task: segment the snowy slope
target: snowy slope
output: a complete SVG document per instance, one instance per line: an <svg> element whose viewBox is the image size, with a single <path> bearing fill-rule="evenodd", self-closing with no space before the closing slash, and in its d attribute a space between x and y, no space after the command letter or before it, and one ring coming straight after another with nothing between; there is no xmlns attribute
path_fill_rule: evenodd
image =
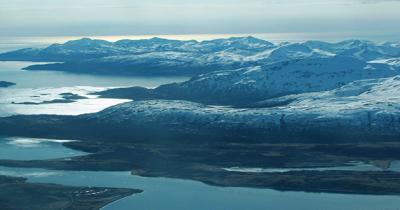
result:
<svg viewBox="0 0 400 210"><path fill-rule="evenodd" d="M141 40L122 40L115 42L110 42L102 40L83 39L70 41L63 44L55 44L43 49L26 49L0 54L0 60L58 61L63 63L29 66L27 70L52 70L71 71L98 74L141 74L149 72L153 74L173 74L196 75L207 72L260 65L267 65L277 62L304 59L327 58L336 56L349 57L364 61L369 61L396 58L400 57L400 43L376 43L368 41L351 40L335 43L316 41L310 41L302 43L288 43L274 44L267 41L251 37L234 37L225 39L218 39L200 42L193 40L185 41L156 38ZM180 70L171 71L172 67ZM149 71L142 71L147 67ZM161 71L165 68L166 72Z"/></svg>
<svg viewBox="0 0 400 210"><path fill-rule="evenodd" d="M291 98L292 100L288 105L265 108L236 108L208 106L196 103L186 101L166 100L155 100L130 102L115 106L93 115L85 116L90 118L109 123L123 123L134 122L138 123L155 122L159 122L171 124L193 124L207 126L220 126L232 128L236 126L254 128L267 128L272 126L281 124L283 118L287 124L312 125L324 125L324 123L332 125L339 123L343 125L380 128L395 129L398 133L400 130L400 95L398 94L400 90L400 76L383 79L378 79L357 81L333 90L316 93L309 93L289 96L285 96L286 99Z"/></svg>
<svg viewBox="0 0 400 210"><path fill-rule="evenodd" d="M385 64L390 65L394 67L394 68L399 67L400 67L400 58L392 58L388 59L383 59L373 60L368 63Z"/></svg>
<svg viewBox="0 0 400 210"><path fill-rule="evenodd" d="M352 57L367 61L375 59L397 57L400 53L400 49L398 45L394 43L375 43L370 41L360 40L349 40L336 43L330 43L315 41L309 41L304 43L304 45L309 47L313 49L317 49L332 53L338 55Z"/></svg>
<svg viewBox="0 0 400 210"><path fill-rule="evenodd" d="M20 57L25 59L30 56L33 61L37 60L62 61L81 60L87 58L96 58L121 55L127 55L157 52L167 52L172 51L176 52L207 53L212 53L224 51L239 54L251 54L275 47L275 45L269 42L251 37L240 37L199 42L194 40L190 41L171 40L158 38L156 38L141 40L122 40L115 42L110 42L102 40L95 40L87 38L69 41L63 44L54 44L42 49L35 49L31 48L4 53L0 55L1 60L18 60ZM82 56L80 58L76 56Z"/></svg>
<svg viewBox="0 0 400 210"><path fill-rule="evenodd" d="M198 101L206 101L217 104L246 104L260 100L291 94L324 91L340 87L354 81L364 79L384 78L399 75L400 69L384 63L369 63L352 58L336 56L334 57L309 59L280 62L268 65L250 67L233 70L218 71L193 77L191 80L179 84L165 85L156 89L156 91L163 92L168 92L176 95L175 99L186 99Z"/></svg>

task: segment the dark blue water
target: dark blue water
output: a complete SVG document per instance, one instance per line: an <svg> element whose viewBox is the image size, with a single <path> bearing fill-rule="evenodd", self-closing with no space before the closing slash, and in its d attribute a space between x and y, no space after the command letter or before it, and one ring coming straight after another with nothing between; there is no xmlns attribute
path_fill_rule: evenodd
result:
<svg viewBox="0 0 400 210"><path fill-rule="evenodd" d="M228 187L214 187L196 181L162 178L146 178L132 175L128 172L106 172L70 171L18 168L0 167L0 174L6 175L27 177L30 182L52 183L76 186L121 187L143 189L143 193L125 198L106 206L103 210L130 210L135 209L158 210L203 210L207 209L224 210L347 210L400 210L400 196L349 195L339 194L292 192L283 192L267 189L236 188ZM77 155L81 153L64 148L54 140L49 140L38 143L29 143L37 139L28 139L18 138L16 139L5 139L13 144L0 144L4 149L0 151L0 158L8 157L8 159L42 159ZM400 167L397 161L392 167Z"/></svg>
<svg viewBox="0 0 400 210"><path fill-rule="evenodd" d="M349 195L320 193L288 192L283 192L267 189L233 188L226 188L209 186L199 182L175 179L157 178L145 178L136 176L132 176L129 172L97 172L75 171L60 171L40 169L29 169L0 167L0 174L14 175L28 177L30 182L54 183L75 186L123 187L144 189L144 193L122 199L107 206L102 210L130 210L135 209L158 210L203 210L207 209L224 210L266 210L270 209L275 210L396 210L400 209L400 196Z"/></svg>

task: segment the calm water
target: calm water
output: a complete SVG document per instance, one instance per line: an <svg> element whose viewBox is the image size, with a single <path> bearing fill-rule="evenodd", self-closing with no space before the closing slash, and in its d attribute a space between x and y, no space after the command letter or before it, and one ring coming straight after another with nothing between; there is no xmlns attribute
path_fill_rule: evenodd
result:
<svg viewBox="0 0 400 210"><path fill-rule="evenodd" d="M25 71L20 69L33 64L36 64L32 62L0 62L0 80L3 80L17 83L17 85L11 88L30 88L53 87L53 88L60 87L88 86L97 87L111 87L132 86L155 87L163 84L187 80L187 77L139 77L117 76L101 76L82 74L77 74L53 71Z"/></svg>
<svg viewBox="0 0 400 210"><path fill-rule="evenodd" d="M70 149L63 146L59 143L67 142L70 140L62 140L40 139L33 138L5 137L0 137L0 159L25 160L37 160L57 158L62 158L76 156L84 155L88 153L86 153Z"/></svg>
<svg viewBox="0 0 400 210"><path fill-rule="evenodd" d="M351 195L320 193L288 192L283 192L267 189L261 189L222 187L209 186L199 182L186 180L162 178L146 178L137 176L133 176L128 172L99 172L77 171L66 171L39 169L35 169L0 167L0 174L5 175L20 176L27 177L30 182L49 183L53 183L74 186L122 187L144 189L142 194L131 196L115 202L102 209L105 210L130 210L135 209L158 210L187 210L185 209L196 210L212 209L219 210L264 210L268 209L277 210L396 210L400 210L400 196L392 196ZM39 157L40 159L45 158L46 154L50 158L57 154L64 157L66 153L57 146L49 146L46 144L40 143L35 146L43 149L44 155ZM27 152L27 148L22 146L17 146L12 149L14 153L21 154ZM21 155L22 159L29 159L28 155ZM32 158L36 157L33 152Z"/></svg>
<svg viewBox="0 0 400 210"><path fill-rule="evenodd" d="M113 105L125 102L130 100L110 99L99 99L94 96L90 95L90 93L107 89L113 87L135 86L152 87L156 87L162 84L187 80L187 77L129 77L101 76L45 71L28 71L20 70L24 67L33 64L32 62L0 62L0 80L8 81L16 83L18 85L7 88L0 88L0 117L18 114L51 114L74 115L96 112ZM83 99L73 103L42 104L40 105L14 104L14 103L50 101L54 99L60 99L62 93L73 93L79 95L88 97L88 99Z"/></svg>

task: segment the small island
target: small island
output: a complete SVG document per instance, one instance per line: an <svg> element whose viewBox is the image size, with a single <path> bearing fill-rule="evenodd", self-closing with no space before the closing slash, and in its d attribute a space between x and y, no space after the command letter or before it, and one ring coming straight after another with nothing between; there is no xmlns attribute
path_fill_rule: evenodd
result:
<svg viewBox="0 0 400 210"><path fill-rule="evenodd" d="M104 188L92 187L73 187L51 184L28 183L25 178L4 176L0 176L0 186L2 190L0 192L0 205L2 210L9 210L26 209L27 207L31 210L46 210L63 209L86 210L97 210L112 202L131 195L142 192L141 190L131 189Z"/></svg>
<svg viewBox="0 0 400 210"><path fill-rule="evenodd" d="M16 83L9 82L5 81L0 81L0 88L4 88L16 85Z"/></svg>
<svg viewBox="0 0 400 210"><path fill-rule="evenodd" d="M88 99L87 97L72 93L62 93L60 94L61 98L39 102L30 102L32 101L24 102L12 102L12 104L29 105L35 105L50 104L69 103L73 103L81 99Z"/></svg>

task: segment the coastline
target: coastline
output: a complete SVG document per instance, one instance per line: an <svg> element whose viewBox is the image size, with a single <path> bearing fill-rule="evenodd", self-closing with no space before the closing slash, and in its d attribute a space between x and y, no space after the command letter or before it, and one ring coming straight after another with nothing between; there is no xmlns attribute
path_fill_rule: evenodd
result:
<svg viewBox="0 0 400 210"><path fill-rule="evenodd" d="M98 210L111 203L126 197L142 192L142 190L117 188L87 187L75 187L56 184L36 183L27 182L27 178L4 176L0 176L0 183L2 187L2 191L0 191L0 203L2 203L2 209L22 209L26 207L26 203L28 203L31 210L44 210L63 209L86 210Z"/></svg>
<svg viewBox="0 0 400 210"><path fill-rule="evenodd" d="M210 155L210 160L200 162L187 158L164 158L169 155L190 152L191 148L183 149L169 148L164 146L136 144L123 145L115 144L113 148L109 143L77 142L63 143L69 148L92 153L88 155L64 159L26 161L0 160L0 165L10 167L33 168L42 168L56 170L79 171L129 171L133 174L143 177L159 177L183 179L199 181L212 186L231 187L243 187L273 189L283 191L297 191L354 194L387 195L400 195L399 186L400 173L392 171L344 171L338 170L316 171L311 170L263 173L233 172L226 171L221 168L226 160L231 164L244 164L240 162L234 163L222 156L218 157L219 161L214 161ZM355 157L337 156L330 154L316 156L313 150L325 146L321 145L306 145L296 144L272 145L254 145L254 151L247 146L246 148L235 148L237 154L250 149L252 154L263 153L263 147L278 151L290 149L293 156L304 154L315 158L307 160L303 156L296 161L289 157L283 158L269 157L275 164L268 167L276 167L289 168L294 166L299 168L328 167L341 166L355 159ZM336 147L351 151L352 147L359 148L363 145L336 145ZM213 148L203 148L200 153L209 154L215 153ZM231 152L233 148L219 149L220 153ZM374 158L363 157L366 163ZM325 162L312 161L316 158L325 160ZM146 160L155 164L146 164L146 161L137 160ZM392 143L389 147L399 147ZM294 147L299 148L293 152ZM287 156L282 153L282 157Z"/></svg>

